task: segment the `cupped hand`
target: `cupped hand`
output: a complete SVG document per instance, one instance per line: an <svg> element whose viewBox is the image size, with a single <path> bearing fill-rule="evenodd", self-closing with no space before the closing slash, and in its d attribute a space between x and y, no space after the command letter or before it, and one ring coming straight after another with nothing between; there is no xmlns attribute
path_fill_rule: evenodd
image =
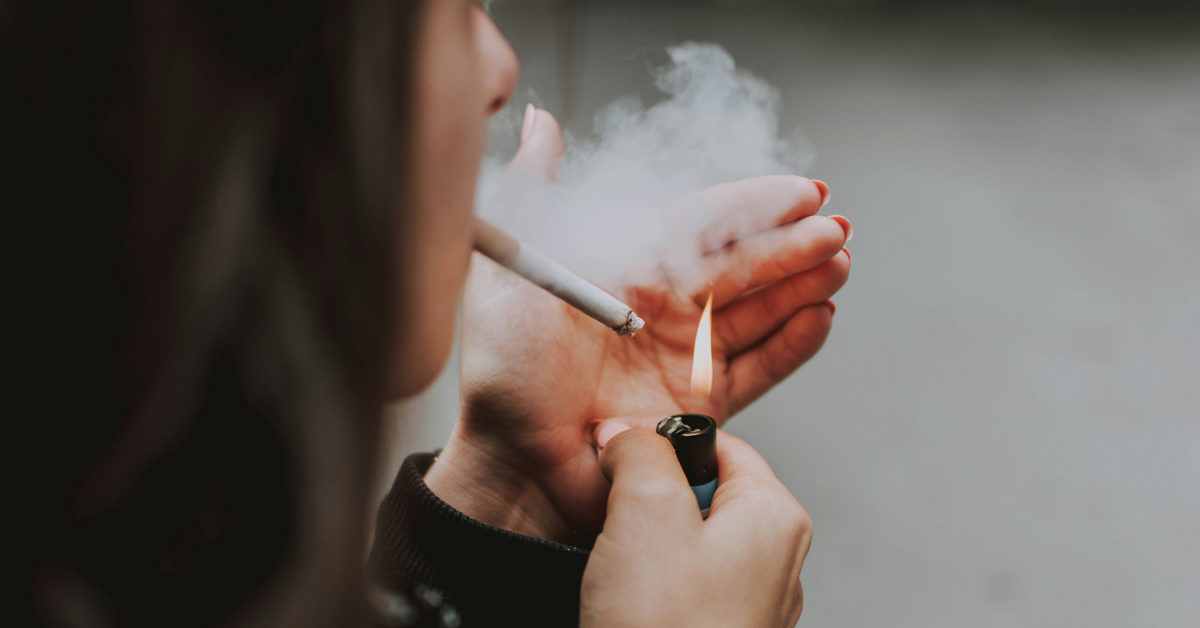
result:
<svg viewBox="0 0 1200 628"><path fill-rule="evenodd" d="M848 279L851 255L843 248L851 232L847 219L815 215L830 196L825 184L796 176L768 176L709 188L681 201L678 206L708 217L683 246L692 254L685 264L670 258L605 288L632 307L647 322L643 331L628 339L484 257L475 253L462 302L460 417L449 443L425 479L435 494L473 518L514 531L557 540L569 539L576 530L598 530L603 522L609 485L601 470L592 432L602 420L618 417L630 425L652 428L659 418L679 412L707 413L721 423L788 376L820 349L830 329L834 306L828 300ZM546 111L527 114L521 149L509 170L521 176L554 177L563 147L557 123ZM708 398L693 397L689 388L696 328L711 289L713 297L713 387Z"/></svg>

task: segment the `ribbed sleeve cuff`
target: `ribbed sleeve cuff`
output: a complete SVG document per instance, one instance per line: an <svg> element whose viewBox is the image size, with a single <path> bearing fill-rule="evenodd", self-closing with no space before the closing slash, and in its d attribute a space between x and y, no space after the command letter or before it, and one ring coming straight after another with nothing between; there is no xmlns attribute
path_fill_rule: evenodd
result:
<svg viewBox="0 0 1200 628"><path fill-rule="evenodd" d="M436 497L422 479L436 457L431 454L414 454L404 461L392 488L380 506L376 523L375 540L367 566L373 580L382 586L401 589L422 584L443 594L461 613L465 626L490 625L574 626L578 624L580 585L589 554L588 550L511 532L473 520Z"/></svg>

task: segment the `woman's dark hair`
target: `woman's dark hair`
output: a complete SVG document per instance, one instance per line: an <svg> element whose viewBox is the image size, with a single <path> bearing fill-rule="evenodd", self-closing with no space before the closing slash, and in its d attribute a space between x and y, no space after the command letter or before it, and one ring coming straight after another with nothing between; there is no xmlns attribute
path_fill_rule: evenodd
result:
<svg viewBox="0 0 1200 628"><path fill-rule="evenodd" d="M28 623L57 626L198 625L265 622L285 626L364 624L361 566L370 481L395 311L397 218L405 211L414 63L420 2L267 0L44 1L0 6L3 70L10 94L3 103L10 156L18 160L4 206L22 246L11 248L19 322L15 348L21 428L9 444L20 464L16 509L8 518L21 524L16 563L28 579Z"/></svg>

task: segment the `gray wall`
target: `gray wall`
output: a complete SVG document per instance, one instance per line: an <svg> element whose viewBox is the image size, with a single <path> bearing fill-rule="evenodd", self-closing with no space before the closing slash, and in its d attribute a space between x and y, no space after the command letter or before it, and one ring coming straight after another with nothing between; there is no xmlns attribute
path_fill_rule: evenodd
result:
<svg viewBox="0 0 1200 628"><path fill-rule="evenodd" d="M745 67L779 88L784 130L800 125L818 153L810 174L832 185L831 211L854 221L852 280L840 294L833 332L820 356L728 425L762 452L815 519L815 540L805 571L806 608L800 626L1196 626L1200 613L1200 211L1200 12L1139 3L1102 9L773 4L496 2L491 11L523 60L522 98L531 87L575 135L587 135L593 111L624 93L657 99L647 67L665 63L664 45L690 40L720 43ZM385 477L407 451L437 447L447 438L456 410L456 364L426 397L392 410Z"/></svg>

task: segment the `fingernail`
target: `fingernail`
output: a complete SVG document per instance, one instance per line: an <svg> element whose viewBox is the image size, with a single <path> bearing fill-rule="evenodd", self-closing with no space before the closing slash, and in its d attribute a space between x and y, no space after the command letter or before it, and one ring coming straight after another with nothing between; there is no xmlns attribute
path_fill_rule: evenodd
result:
<svg viewBox="0 0 1200 628"><path fill-rule="evenodd" d="M831 194L829 186L821 180L812 180L812 183L817 187L822 199L820 207L824 207L829 202Z"/></svg>
<svg viewBox="0 0 1200 628"><path fill-rule="evenodd" d="M525 143L528 138L531 134L534 128L536 121L536 109L532 104L528 104L525 110L521 134L521 143Z"/></svg>
<svg viewBox="0 0 1200 628"><path fill-rule="evenodd" d="M613 437L622 432L631 429L629 425L616 421L608 421L600 425L597 430L595 436L598 449L603 449L606 445Z"/></svg>
<svg viewBox="0 0 1200 628"><path fill-rule="evenodd" d="M830 311L832 317L836 312L837 308L834 302L828 299L825 303Z"/></svg>
<svg viewBox="0 0 1200 628"><path fill-rule="evenodd" d="M847 256L849 261L852 263L852 258L851 253L847 248L843 247L842 250Z"/></svg>
<svg viewBox="0 0 1200 628"><path fill-rule="evenodd" d="M845 234L845 238L844 242L849 242L853 236L853 227L850 221L846 218L840 215L831 215L830 218L838 222Z"/></svg>

